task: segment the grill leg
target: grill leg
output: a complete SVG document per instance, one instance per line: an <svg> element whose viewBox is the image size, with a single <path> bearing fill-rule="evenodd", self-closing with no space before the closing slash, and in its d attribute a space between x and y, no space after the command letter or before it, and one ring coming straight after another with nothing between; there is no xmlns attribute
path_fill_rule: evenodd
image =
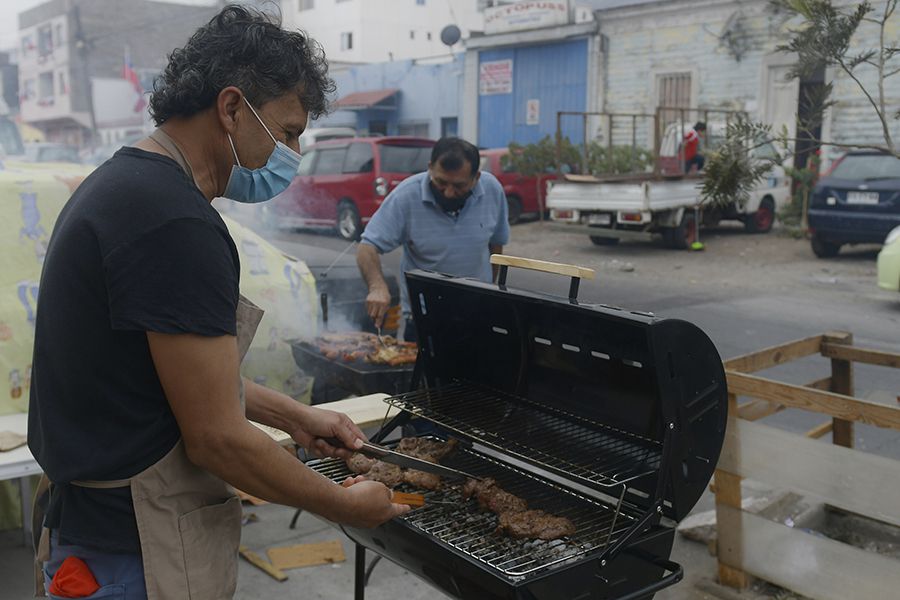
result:
<svg viewBox="0 0 900 600"><path fill-rule="evenodd" d="M297 509L291 520L289 527L292 530L296 528L297 521L300 516L302 512L302 509Z"/></svg>
<svg viewBox="0 0 900 600"><path fill-rule="evenodd" d="M365 594L366 566L365 547L356 543L355 550L355 567L354 590L354 600L364 600Z"/></svg>
<svg viewBox="0 0 900 600"><path fill-rule="evenodd" d="M366 569L365 574L364 585L367 586L372 573L375 568L382 557L381 555L376 555L372 560Z"/></svg>

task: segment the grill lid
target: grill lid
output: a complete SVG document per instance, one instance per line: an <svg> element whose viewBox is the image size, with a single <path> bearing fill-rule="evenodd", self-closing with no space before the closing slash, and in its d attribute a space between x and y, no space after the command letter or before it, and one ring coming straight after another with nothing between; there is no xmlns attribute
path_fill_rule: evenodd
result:
<svg viewBox="0 0 900 600"><path fill-rule="evenodd" d="M727 408L727 393L723 366L714 345L700 329L690 323L552 296L421 271L412 271L406 275L421 348L420 361L427 389L391 398L390 403L436 422L460 435L602 492L619 496L624 486L629 502L648 507L661 498L665 515L680 521L702 495L715 467L724 437Z"/></svg>

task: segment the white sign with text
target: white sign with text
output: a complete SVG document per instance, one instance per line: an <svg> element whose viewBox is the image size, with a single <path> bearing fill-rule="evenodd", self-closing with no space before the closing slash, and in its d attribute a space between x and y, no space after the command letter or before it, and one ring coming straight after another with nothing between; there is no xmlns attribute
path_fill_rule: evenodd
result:
<svg viewBox="0 0 900 600"><path fill-rule="evenodd" d="M517 3L492 7L484 9L484 34L489 35L515 31L557 26L567 24L570 19L569 0L540 1L536 0L521 0Z"/></svg>
<svg viewBox="0 0 900 600"><path fill-rule="evenodd" d="M504 59L506 60L488 61L480 63L479 80L479 94L484 95L507 94L512 93L513 87L513 80L512 75L513 67L513 63L512 59Z"/></svg>

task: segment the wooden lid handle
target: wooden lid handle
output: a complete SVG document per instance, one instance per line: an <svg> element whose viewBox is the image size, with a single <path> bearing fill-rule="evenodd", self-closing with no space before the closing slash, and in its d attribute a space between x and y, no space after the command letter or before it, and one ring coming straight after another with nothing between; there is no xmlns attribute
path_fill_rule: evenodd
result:
<svg viewBox="0 0 900 600"><path fill-rule="evenodd" d="M582 279L591 280L595 278L595 270L574 265L539 260L505 255L492 254L489 261L493 265L522 268L532 270L556 274Z"/></svg>

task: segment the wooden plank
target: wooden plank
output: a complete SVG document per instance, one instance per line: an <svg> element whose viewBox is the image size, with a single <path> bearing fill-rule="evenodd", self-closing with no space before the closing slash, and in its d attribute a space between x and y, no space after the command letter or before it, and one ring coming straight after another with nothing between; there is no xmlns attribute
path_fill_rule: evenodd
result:
<svg viewBox="0 0 900 600"><path fill-rule="evenodd" d="M818 439L831 432L833 428L833 421L827 421L809 430L805 433L805 437L812 439Z"/></svg>
<svg viewBox="0 0 900 600"><path fill-rule="evenodd" d="M784 410L785 406L762 400L756 400L742 405L738 410L738 416L743 419L751 421L755 421Z"/></svg>
<svg viewBox="0 0 900 600"><path fill-rule="evenodd" d="M585 279L594 279L595 275L595 270L574 265L539 260L505 255L494 254L489 258L492 265L515 267L544 272Z"/></svg>
<svg viewBox="0 0 900 600"><path fill-rule="evenodd" d="M832 379L831 392L848 396L854 396L853 362L832 357L831 361ZM834 418L832 440L834 444L850 448L854 446L854 428L852 422L844 419ZM852 334L847 333L840 335L826 335L823 342L823 350L826 345L830 344L834 347L847 346L853 342Z"/></svg>
<svg viewBox="0 0 900 600"><path fill-rule="evenodd" d="M239 548L239 552L240 556L275 579L280 582L287 580L287 575L275 567L256 553L250 550L247 546L241 545Z"/></svg>
<svg viewBox="0 0 900 600"><path fill-rule="evenodd" d="M900 461L813 440L769 426L730 418L724 444L717 468L735 475L820 498L837 507L900 527Z"/></svg>
<svg viewBox="0 0 900 600"><path fill-rule="evenodd" d="M745 373L750 373L766 369L803 357L819 353L823 336L818 335L773 346L764 349L724 361L725 369Z"/></svg>
<svg viewBox="0 0 900 600"><path fill-rule="evenodd" d="M889 352L867 349L850 346L843 346L838 344L826 342L822 344L821 354L826 357L830 358L839 359L886 367L900 368L900 354Z"/></svg>
<svg viewBox="0 0 900 600"><path fill-rule="evenodd" d="M825 391L831 391L831 377L825 377L808 383L803 386L805 387Z"/></svg>
<svg viewBox="0 0 900 600"><path fill-rule="evenodd" d="M739 547L733 550L741 557L743 569L754 575L804 596L821 600L845 600L849 598L896 598L900 583L900 561L770 521L762 517L729 507L723 507L723 514L730 523L737 523L744 534Z"/></svg>
<svg viewBox="0 0 900 600"><path fill-rule="evenodd" d="M739 395L757 398L794 408L799 408L828 415L836 418L865 423L886 428L900 429L900 409L824 391L816 390L797 385L773 381L762 377L731 371L726 371L729 392Z"/></svg>
<svg viewBox="0 0 900 600"><path fill-rule="evenodd" d="M300 544L292 546L269 548L267 554L271 563L276 569L283 570L344 562L346 558L341 542L337 540L324 542Z"/></svg>
<svg viewBox="0 0 900 600"><path fill-rule="evenodd" d="M719 525L717 529L717 548L727 548L731 551L724 555L729 557L729 560L722 560L723 552L717 552L719 581L725 585L739 589L747 588L749 584L748 578L741 568L740 555L734 552L741 544L742 532L739 526L730 526L724 523L727 519L727 514L719 512L720 506L740 510L742 506L741 478L733 473L716 469L714 483L716 510L716 518ZM728 408L729 414L736 414L737 398L734 394L728 393ZM738 420L733 418L728 420L727 427L732 428Z"/></svg>

